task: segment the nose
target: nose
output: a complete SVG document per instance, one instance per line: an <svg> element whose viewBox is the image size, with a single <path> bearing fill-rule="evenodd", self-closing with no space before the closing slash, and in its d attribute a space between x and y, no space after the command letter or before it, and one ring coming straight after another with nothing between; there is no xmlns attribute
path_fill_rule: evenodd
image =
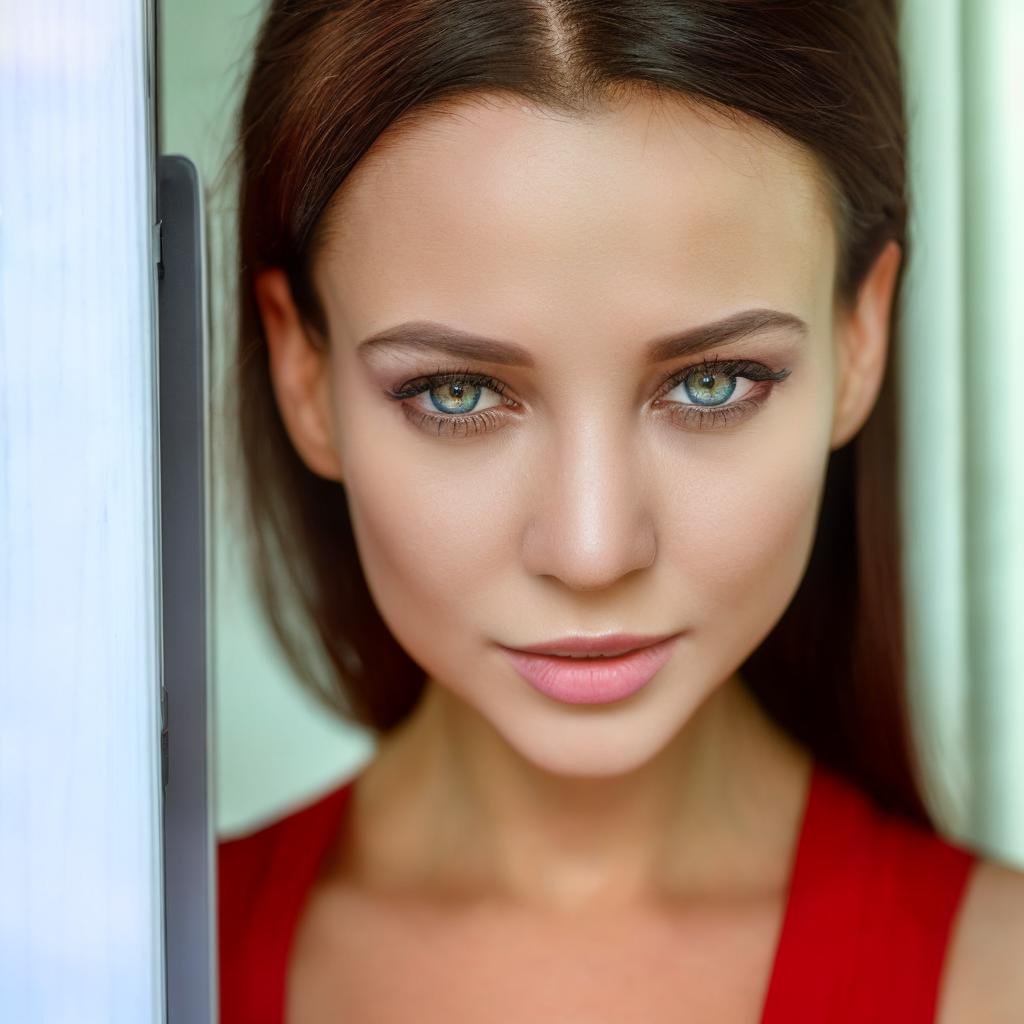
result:
<svg viewBox="0 0 1024 1024"><path fill-rule="evenodd" d="M648 498L650 481L644 478L642 453L637 450L634 438L612 429L605 423L586 427L562 439L549 451L537 479L531 515L523 536L523 560L530 573L555 577L573 590L605 589L629 573L653 564L656 552L656 536Z"/></svg>

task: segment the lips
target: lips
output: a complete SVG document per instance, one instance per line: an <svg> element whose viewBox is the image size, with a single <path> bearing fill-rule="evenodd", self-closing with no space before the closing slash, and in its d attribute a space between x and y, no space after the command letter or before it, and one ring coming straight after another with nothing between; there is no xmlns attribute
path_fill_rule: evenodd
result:
<svg viewBox="0 0 1024 1024"><path fill-rule="evenodd" d="M591 636L574 635L539 644L509 648L525 653L567 657L583 657L591 655L617 656L641 648L653 646L677 634L663 634L655 636L644 636L635 634L617 633Z"/></svg>
<svg viewBox="0 0 1024 1024"><path fill-rule="evenodd" d="M553 699L570 704L603 704L623 699L641 690L670 658L681 634L676 633L661 639L618 635L599 638L578 638L517 649L502 647L502 652L520 676L539 692ZM596 647L627 652L603 657L592 657ZM567 655L563 653L536 653L538 647L545 651L583 651L583 655Z"/></svg>

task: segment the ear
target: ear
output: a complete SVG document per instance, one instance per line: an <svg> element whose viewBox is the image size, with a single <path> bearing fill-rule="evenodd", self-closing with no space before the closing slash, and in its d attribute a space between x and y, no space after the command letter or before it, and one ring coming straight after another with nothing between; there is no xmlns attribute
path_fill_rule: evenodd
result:
<svg viewBox="0 0 1024 1024"><path fill-rule="evenodd" d="M312 471L326 478L342 481L342 470L330 426L330 359L328 346L315 344L309 337L294 302L286 274L278 267L259 272L254 281L254 291L268 345L270 374L277 403L287 432L298 454Z"/></svg>
<svg viewBox="0 0 1024 1024"><path fill-rule="evenodd" d="M879 254L861 285L853 307L842 314L836 326L837 355L836 398L833 417L832 450L840 448L856 435L870 415L883 382L890 340L890 318L896 279L902 256L901 246L894 240L890 240Z"/></svg>

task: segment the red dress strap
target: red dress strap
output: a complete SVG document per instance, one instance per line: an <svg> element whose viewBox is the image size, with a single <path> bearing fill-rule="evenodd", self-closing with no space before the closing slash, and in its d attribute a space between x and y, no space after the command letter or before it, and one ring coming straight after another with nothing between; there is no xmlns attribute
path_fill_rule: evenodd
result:
<svg viewBox="0 0 1024 1024"><path fill-rule="evenodd" d="M898 1022L902 1024L933 1024L945 954L975 854L907 819L883 811L853 784L815 762L790 882L787 905L761 1024Z"/></svg>
<svg viewBox="0 0 1024 1024"><path fill-rule="evenodd" d="M218 843L218 975L220 1024L282 1024L285 1010L285 981L291 946L300 912L323 860L339 827L355 780L351 779L307 805L254 832Z"/></svg>

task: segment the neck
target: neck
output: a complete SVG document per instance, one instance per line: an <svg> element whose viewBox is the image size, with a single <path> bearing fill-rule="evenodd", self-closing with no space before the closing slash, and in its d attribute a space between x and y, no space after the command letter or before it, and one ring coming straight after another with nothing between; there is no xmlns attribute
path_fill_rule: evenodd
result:
<svg viewBox="0 0 1024 1024"><path fill-rule="evenodd" d="M526 760L474 709L438 683L430 682L419 705L398 730L382 741L376 756L359 780L347 871L372 888L423 895L502 899L551 910L617 907L670 900L769 895L784 887L809 780L810 756L771 722L736 676L715 690L666 746L636 770L601 778L556 775Z"/></svg>

